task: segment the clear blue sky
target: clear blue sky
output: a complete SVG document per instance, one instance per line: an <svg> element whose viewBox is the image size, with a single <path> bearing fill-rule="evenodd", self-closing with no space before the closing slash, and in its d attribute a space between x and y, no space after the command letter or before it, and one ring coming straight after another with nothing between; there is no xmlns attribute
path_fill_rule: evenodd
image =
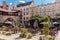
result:
<svg viewBox="0 0 60 40"><path fill-rule="evenodd" d="M42 4L53 3L56 1L54 0L34 0L35 4L38 5ZM13 2L16 4L19 4L23 2L18 2L22 0L5 0L10 7L10 3ZM23 0L24 2L28 2L32 0ZM0 5L1 5L3 0L0 0Z"/></svg>

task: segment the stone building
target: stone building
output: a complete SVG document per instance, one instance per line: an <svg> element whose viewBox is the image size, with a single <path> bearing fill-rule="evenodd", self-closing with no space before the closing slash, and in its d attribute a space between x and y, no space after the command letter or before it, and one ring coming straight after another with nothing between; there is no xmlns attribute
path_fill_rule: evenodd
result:
<svg viewBox="0 0 60 40"><path fill-rule="evenodd" d="M43 17L44 16L49 16L53 18L55 17L59 17L55 15L60 14L60 2L56 2L54 3L47 4L35 6L34 7L30 7L31 12L29 12L33 15L39 14L39 15Z"/></svg>
<svg viewBox="0 0 60 40"><path fill-rule="evenodd" d="M20 19L21 21L20 20L21 24L21 25L25 25L23 24L28 22L26 21L29 21L31 16L32 16L30 12L31 12L30 6L31 7L35 6L34 2L32 1L29 2L20 4L17 5L17 9L23 12L20 14L22 14L22 18Z"/></svg>
<svg viewBox="0 0 60 40"><path fill-rule="evenodd" d="M0 19L1 21L0 22L5 22L6 19L10 19L15 21L16 25L17 23L23 25L27 23L29 22L27 21L29 21L31 16L38 14L43 17L44 16L49 16L53 18L56 17L60 17L59 13L60 15L60 1L58 0L59 1L55 0L57 1L54 3L45 4L36 6L34 3L34 1L32 0L32 1L25 3L15 5L13 2L12 9L13 10L8 10L9 6L7 5L5 1L3 1L2 5L0 7Z"/></svg>
<svg viewBox="0 0 60 40"><path fill-rule="evenodd" d="M55 0L55 2L60 2L60 0Z"/></svg>
<svg viewBox="0 0 60 40"><path fill-rule="evenodd" d="M17 9L22 11L22 19L21 19L21 23L23 23L23 24L26 23L26 21L29 21L31 16L38 14L43 17L43 16L50 16L51 18L54 18L54 17L60 17L60 16L57 16L58 14L60 14L60 1L59 0L55 0L55 2L54 3L48 3L48 4L39 5L37 6L35 5L33 0L29 2L26 3L19 4L17 5ZM23 23L23 22L25 22Z"/></svg>
<svg viewBox="0 0 60 40"><path fill-rule="evenodd" d="M19 26L20 22L20 12L22 11L18 10L13 11L15 10L8 10L8 6L4 0L3 3L0 7L0 23L10 23L14 25L14 27L17 23Z"/></svg>

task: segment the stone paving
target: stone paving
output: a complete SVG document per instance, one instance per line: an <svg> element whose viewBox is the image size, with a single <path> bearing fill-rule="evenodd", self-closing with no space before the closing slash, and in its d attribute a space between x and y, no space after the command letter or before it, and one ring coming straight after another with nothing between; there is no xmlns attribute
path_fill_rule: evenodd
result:
<svg viewBox="0 0 60 40"><path fill-rule="evenodd" d="M13 34L10 36L8 36L0 34L0 39L11 40L39 40L39 38L41 35L34 36L30 39L23 38L15 39L18 38L20 33L16 33L18 34ZM60 40L60 31L58 31L58 34L56 34L55 40Z"/></svg>
<svg viewBox="0 0 60 40"><path fill-rule="evenodd" d="M15 40L13 39L19 37L19 33L15 34L10 35L12 36L8 36L0 34L0 39L11 40Z"/></svg>
<svg viewBox="0 0 60 40"><path fill-rule="evenodd" d="M39 35L35 36L34 36L30 39L23 38L19 39L21 38L17 39L14 39L19 37L19 33L15 34L10 35L12 36L8 36L0 34L0 39L11 40L38 40L39 39Z"/></svg>
<svg viewBox="0 0 60 40"><path fill-rule="evenodd" d="M55 40L60 40L60 31L59 29L58 34L56 34Z"/></svg>

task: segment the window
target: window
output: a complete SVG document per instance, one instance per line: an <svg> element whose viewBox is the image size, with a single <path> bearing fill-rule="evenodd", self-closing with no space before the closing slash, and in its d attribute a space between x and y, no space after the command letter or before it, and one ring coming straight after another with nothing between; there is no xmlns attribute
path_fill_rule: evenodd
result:
<svg viewBox="0 0 60 40"><path fill-rule="evenodd" d="M48 14L49 16L51 12L48 12Z"/></svg>
<svg viewBox="0 0 60 40"><path fill-rule="evenodd" d="M27 12L29 9L30 8L26 8Z"/></svg>
<svg viewBox="0 0 60 40"><path fill-rule="evenodd" d="M24 19L25 21L25 16Z"/></svg>
<svg viewBox="0 0 60 40"><path fill-rule="evenodd" d="M55 11L54 8L54 6L52 9L53 15Z"/></svg>
<svg viewBox="0 0 60 40"><path fill-rule="evenodd" d="M22 9L19 10L22 11Z"/></svg>
<svg viewBox="0 0 60 40"><path fill-rule="evenodd" d="M25 21L24 22L25 24Z"/></svg>
<svg viewBox="0 0 60 40"><path fill-rule="evenodd" d="M33 17L34 14L35 13L31 13Z"/></svg>
<svg viewBox="0 0 60 40"><path fill-rule="evenodd" d="M25 11L24 14L25 16Z"/></svg>
<svg viewBox="0 0 60 40"><path fill-rule="evenodd" d="M34 10L32 9L31 8L32 12L32 16L33 16Z"/></svg>
<svg viewBox="0 0 60 40"><path fill-rule="evenodd" d="M42 16L42 8L40 8L40 16Z"/></svg>
<svg viewBox="0 0 60 40"><path fill-rule="evenodd" d="M3 6L0 7L3 8Z"/></svg>
<svg viewBox="0 0 60 40"><path fill-rule="evenodd" d="M54 16L54 11L53 14Z"/></svg>
<svg viewBox="0 0 60 40"><path fill-rule="evenodd" d="M51 8L51 7L49 7L48 9L50 12Z"/></svg>
<svg viewBox="0 0 60 40"><path fill-rule="evenodd" d="M58 6L58 11L60 11L60 6Z"/></svg>
<svg viewBox="0 0 60 40"><path fill-rule="evenodd" d="M34 12L34 8L31 8L31 11Z"/></svg>
<svg viewBox="0 0 60 40"><path fill-rule="evenodd" d="M54 7L56 6L52 6L53 11L54 9Z"/></svg>
<svg viewBox="0 0 60 40"><path fill-rule="evenodd" d="M36 13L37 15L38 11L36 8Z"/></svg>
<svg viewBox="0 0 60 40"><path fill-rule="evenodd" d="M19 22L22 23L22 21Z"/></svg>
<svg viewBox="0 0 60 40"><path fill-rule="evenodd" d="M60 10L58 10L58 13L60 13Z"/></svg>
<svg viewBox="0 0 60 40"><path fill-rule="evenodd" d="M60 8L60 6L57 7Z"/></svg>
<svg viewBox="0 0 60 40"><path fill-rule="evenodd" d="M28 19L28 17L25 18Z"/></svg>
<svg viewBox="0 0 60 40"><path fill-rule="evenodd" d="M42 16L42 13L40 13L40 16Z"/></svg>
<svg viewBox="0 0 60 40"><path fill-rule="evenodd" d="M46 8L44 8L44 12L43 10L44 13L44 16L46 16Z"/></svg>
<svg viewBox="0 0 60 40"><path fill-rule="evenodd" d="M28 16L28 13L27 14Z"/></svg>
<svg viewBox="0 0 60 40"><path fill-rule="evenodd" d="M2 12L0 12L0 15L2 15Z"/></svg>
<svg viewBox="0 0 60 40"><path fill-rule="evenodd" d="M40 13L41 15L42 11L40 8Z"/></svg>
<svg viewBox="0 0 60 40"><path fill-rule="evenodd" d="M44 11L44 16L46 16L46 13Z"/></svg>
<svg viewBox="0 0 60 40"><path fill-rule="evenodd" d="M25 7L24 10L25 12Z"/></svg>

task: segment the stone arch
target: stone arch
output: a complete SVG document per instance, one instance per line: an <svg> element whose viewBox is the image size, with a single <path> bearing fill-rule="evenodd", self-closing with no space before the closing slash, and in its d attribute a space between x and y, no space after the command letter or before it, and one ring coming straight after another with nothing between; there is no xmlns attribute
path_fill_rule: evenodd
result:
<svg viewBox="0 0 60 40"><path fill-rule="evenodd" d="M8 17L10 18L6 18L4 22L12 22L15 26L16 24L16 22L14 18Z"/></svg>

